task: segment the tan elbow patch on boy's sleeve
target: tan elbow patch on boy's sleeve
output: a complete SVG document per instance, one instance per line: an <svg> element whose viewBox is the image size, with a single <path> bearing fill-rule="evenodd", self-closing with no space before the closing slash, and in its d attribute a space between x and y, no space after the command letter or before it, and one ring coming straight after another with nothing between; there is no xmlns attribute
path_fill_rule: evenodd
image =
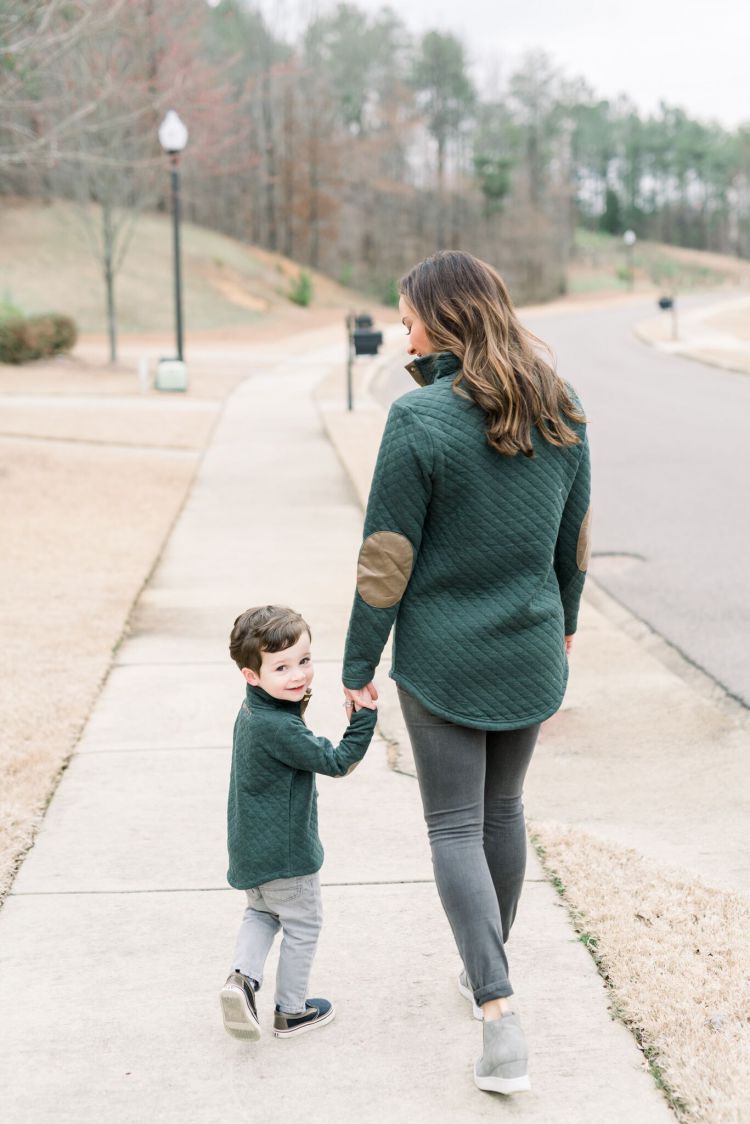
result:
<svg viewBox="0 0 750 1124"><path fill-rule="evenodd" d="M576 558L576 563L579 570L586 571L588 568L591 550L591 507L589 506L580 528L577 545Z"/></svg>
<svg viewBox="0 0 750 1124"><path fill-rule="evenodd" d="M413 564L413 549L409 539L400 533L383 531L372 534L363 542L359 555L357 571L357 590L364 601L372 607L387 608L396 604L401 598L411 575Z"/></svg>

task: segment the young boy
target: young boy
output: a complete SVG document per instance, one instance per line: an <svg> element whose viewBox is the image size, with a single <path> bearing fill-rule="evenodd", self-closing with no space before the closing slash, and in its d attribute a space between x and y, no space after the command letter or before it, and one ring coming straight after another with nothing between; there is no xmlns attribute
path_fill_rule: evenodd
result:
<svg viewBox="0 0 750 1124"><path fill-rule="evenodd" d="M317 831L317 795L314 772L340 777L353 769L368 749L376 719L375 709L348 710L349 725L338 747L309 731L303 719L313 677L310 628L299 614L286 607L267 606L248 610L236 618L230 639L230 653L247 682L246 696L235 722L228 806L229 884L247 892L248 905L239 931L232 970L220 994L225 1029L237 1038L254 1039L261 1037L255 995L261 986L265 961L277 931L283 931L276 981L274 1035L289 1038L327 1023L335 1016L334 1006L327 999L307 998L308 981L322 920L319 873L324 853Z"/></svg>

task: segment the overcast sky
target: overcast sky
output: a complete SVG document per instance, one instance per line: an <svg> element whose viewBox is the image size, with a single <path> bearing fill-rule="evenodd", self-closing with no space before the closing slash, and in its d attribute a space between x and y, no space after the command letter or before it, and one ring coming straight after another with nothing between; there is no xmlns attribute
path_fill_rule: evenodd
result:
<svg viewBox="0 0 750 1124"><path fill-rule="evenodd" d="M601 97L611 97L625 91L643 111L655 110L661 98L703 119L716 119L731 127L750 119L750 0L520 0L405 0L390 5L416 34L432 28L452 31L465 39L478 79L484 86L499 63L500 77L505 78L521 55L529 49L544 48L569 77L583 76ZM323 11L336 6L336 0L303 0L303 7ZM381 0L353 0L361 9L373 12L384 6Z"/></svg>

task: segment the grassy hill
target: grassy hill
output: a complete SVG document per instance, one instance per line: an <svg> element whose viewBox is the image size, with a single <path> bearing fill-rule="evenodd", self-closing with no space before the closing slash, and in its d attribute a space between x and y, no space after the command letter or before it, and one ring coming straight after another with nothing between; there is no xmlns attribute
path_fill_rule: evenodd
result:
<svg viewBox="0 0 750 1124"><path fill-rule="evenodd" d="M0 301L10 301L27 314L55 311L74 316L81 333L105 332L105 298L101 267L89 247L84 220L75 206L58 200L49 204L0 196ZM182 228L182 242L185 320L192 331L250 325L292 305L287 295L301 268L288 259L185 222ZM115 282L120 333L161 333L173 329L173 275L172 224L169 215L143 214L137 222L124 263ZM309 269L314 282L313 309L347 309L370 302ZM98 215L93 207L90 214L96 226Z"/></svg>
<svg viewBox="0 0 750 1124"><path fill-rule="evenodd" d="M635 288L669 288L671 280L679 291L746 285L750 279L750 261L730 256L639 240L634 251ZM570 295L629 290L626 250L621 237L579 229L576 233L571 264L568 273L568 290Z"/></svg>
<svg viewBox="0 0 750 1124"><path fill-rule="evenodd" d="M58 200L50 204L0 196L0 301L9 300L27 314L52 311L73 315L81 332L101 334L105 332L105 297L100 265L89 248L86 226L76 206ZM300 266L279 254L268 252L186 222L182 227L185 319L190 332L248 326L283 315L301 321L314 319L289 301L289 289L300 274ZM173 331L172 225L169 215L143 214L138 221L115 287L120 334L155 334ZM679 275L679 287L709 288L746 282L750 274L750 263L738 259L639 241L635 254L636 288L652 288L655 272L669 272L671 262ZM578 230L568 279L570 295L624 291L628 289L625 254L621 238ZM346 310L372 305L371 301L310 270L314 287L312 310ZM89 213L95 228L99 217L94 208Z"/></svg>

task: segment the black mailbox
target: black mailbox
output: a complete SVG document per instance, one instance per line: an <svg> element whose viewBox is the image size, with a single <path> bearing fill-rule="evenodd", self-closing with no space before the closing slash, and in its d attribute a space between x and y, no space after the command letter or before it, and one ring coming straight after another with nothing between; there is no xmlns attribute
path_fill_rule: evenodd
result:
<svg viewBox="0 0 750 1124"><path fill-rule="evenodd" d="M354 317L355 329L373 329L374 325L374 321L372 316L368 314L361 314Z"/></svg>
<svg viewBox="0 0 750 1124"><path fill-rule="evenodd" d="M377 355L380 347L383 342L383 335L381 331L377 331L357 326L353 333L354 349L356 355Z"/></svg>
<svg viewBox="0 0 750 1124"><path fill-rule="evenodd" d="M674 302L672 297L666 296L661 296L658 301L658 307L664 311L672 309Z"/></svg>

